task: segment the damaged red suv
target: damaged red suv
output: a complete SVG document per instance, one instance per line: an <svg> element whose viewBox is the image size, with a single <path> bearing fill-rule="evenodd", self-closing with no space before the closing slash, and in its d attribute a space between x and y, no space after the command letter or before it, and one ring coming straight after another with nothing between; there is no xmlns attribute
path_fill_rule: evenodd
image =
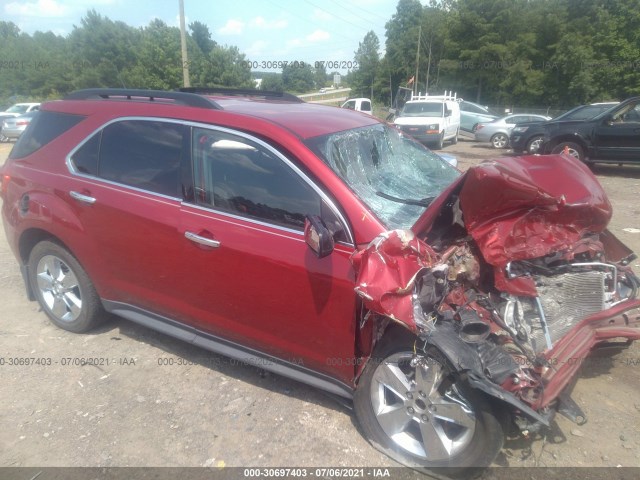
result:
<svg viewBox="0 0 640 480"><path fill-rule="evenodd" d="M53 323L72 332L86 332L112 313L200 347L251 363L352 400L355 412L367 440L396 460L417 468L486 466L500 451L506 428L531 432L547 426L557 411L580 423L587 418L566 391L588 352L615 339L640 339L640 301L635 299L640 282L628 265L634 255L606 229L612 210L605 193L588 168L572 158L553 156L510 158L481 163L462 174L445 161L389 125L358 112L304 103L291 95L236 91L190 90L178 92L91 89L73 93L63 100L46 103L14 148L2 170L3 221L11 247L21 267L30 300L37 300Z"/></svg>

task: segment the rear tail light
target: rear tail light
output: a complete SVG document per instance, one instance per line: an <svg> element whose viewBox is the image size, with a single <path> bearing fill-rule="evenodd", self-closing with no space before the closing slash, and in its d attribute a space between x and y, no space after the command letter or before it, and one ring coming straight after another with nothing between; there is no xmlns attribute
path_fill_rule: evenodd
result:
<svg viewBox="0 0 640 480"><path fill-rule="evenodd" d="M23 120L21 121L17 121L16 124L18 126L28 125L29 123L29 121Z"/></svg>
<svg viewBox="0 0 640 480"><path fill-rule="evenodd" d="M482 124L478 124L475 129L475 131L478 131L484 127L484 125Z"/></svg>

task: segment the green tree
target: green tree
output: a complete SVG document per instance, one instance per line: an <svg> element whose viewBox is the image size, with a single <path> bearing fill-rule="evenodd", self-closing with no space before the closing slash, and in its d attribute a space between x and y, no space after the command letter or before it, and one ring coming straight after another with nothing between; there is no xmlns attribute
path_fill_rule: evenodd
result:
<svg viewBox="0 0 640 480"><path fill-rule="evenodd" d="M313 69L310 64L299 65L289 64L282 68L282 77L283 85L285 90L297 93L303 93L313 90L315 85Z"/></svg>
<svg viewBox="0 0 640 480"><path fill-rule="evenodd" d="M207 25L199 21L195 21L189 24L189 28L191 31L191 36L197 45L201 52L205 55L209 55L210 53L216 45L216 42L211 39L211 34Z"/></svg>
<svg viewBox="0 0 640 480"><path fill-rule="evenodd" d="M275 74L270 74L263 77L260 89L262 90L269 91L284 92L284 85L282 79L282 74Z"/></svg>
<svg viewBox="0 0 640 480"><path fill-rule="evenodd" d="M365 36L355 53L354 59L358 67L353 73L350 78L350 82L352 89L352 94L366 96L370 96L371 94L380 63L379 52L380 45L378 37L373 31L369 31Z"/></svg>

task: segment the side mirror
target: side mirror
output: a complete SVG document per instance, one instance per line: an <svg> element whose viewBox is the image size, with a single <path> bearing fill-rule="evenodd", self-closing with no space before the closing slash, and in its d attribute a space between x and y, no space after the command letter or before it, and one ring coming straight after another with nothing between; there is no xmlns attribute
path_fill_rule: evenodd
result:
<svg viewBox="0 0 640 480"><path fill-rule="evenodd" d="M306 215L305 220L304 235L305 241L318 258L322 258L331 254L334 248L334 239L330 232L320 217L316 215Z"/></svg>

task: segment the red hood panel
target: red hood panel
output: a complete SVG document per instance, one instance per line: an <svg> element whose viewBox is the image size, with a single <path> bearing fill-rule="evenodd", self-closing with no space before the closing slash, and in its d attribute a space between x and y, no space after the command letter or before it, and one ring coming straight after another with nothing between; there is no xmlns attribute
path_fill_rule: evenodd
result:
<svg viewBox="0 0 640 480"><path fill-rule="evenodd" d="M611 205L602 187L587 166L569 156L552 155L501 158L472 167L467 171L460 194L460 204L466 228L478 245L486 261L493 266L503 267L510 261L540 257L556 251L569 249L587 232L600 232L604 230L612 215Z"/></svg>

